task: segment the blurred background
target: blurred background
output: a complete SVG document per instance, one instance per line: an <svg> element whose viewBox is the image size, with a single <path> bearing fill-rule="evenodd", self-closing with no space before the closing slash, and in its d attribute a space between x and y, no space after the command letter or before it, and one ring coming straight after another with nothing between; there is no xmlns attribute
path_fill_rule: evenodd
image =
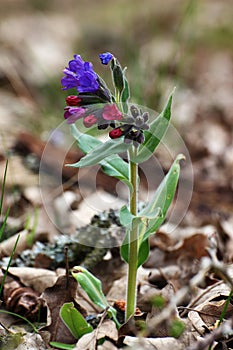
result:
<svg viewBox="0 0 233 350"><path fill-rule="evenodd" d="M37 142L46 142L50 131L63 121L63 111L66 92L62 91L60 82L63 70L74 53L81 54L84 60L92 62L95 70L111 85L109 70L100 64L98 54L107 51L112 52L127 69L127 73L131 88L131 101L148 107L157 111L161 110L171 90L176 86L173 108L172 120L188 147L194 168L195 181L189 221L198 225L211 221L217 216L229 217L232 212L233 163L232 140L233 111L232 90L232 37L233 32L232 21L233 10L232 1L226 0L143 0L88 1L80 0L1 0L0 23L0 144L1 174L9 151L23 140L18 140L20 133L27 132ZM23 161L11 154L14 160L14 183L20 186L34 185L38 180L29 169L21 169Z"/></svg>

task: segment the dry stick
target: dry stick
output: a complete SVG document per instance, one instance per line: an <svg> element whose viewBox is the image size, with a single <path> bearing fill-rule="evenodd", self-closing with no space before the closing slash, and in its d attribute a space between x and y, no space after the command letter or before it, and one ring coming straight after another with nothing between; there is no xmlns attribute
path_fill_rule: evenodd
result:
<svg viewBox="0 0 233 350"><path fill-rule="evenodd" d="M213 344L215 340L217 340L223 337L232 333L233 323L233 317L223 323L209 334L202 339L196 342L195 344L188 347L187 350L203 350L207 348L207 346L209 346Z"/></svg>

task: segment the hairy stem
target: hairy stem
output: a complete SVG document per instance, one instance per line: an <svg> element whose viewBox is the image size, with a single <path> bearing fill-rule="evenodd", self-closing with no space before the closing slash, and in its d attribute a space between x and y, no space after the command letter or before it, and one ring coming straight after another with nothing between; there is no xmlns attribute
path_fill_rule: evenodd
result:
<svg viewBox="0 0 233 350"><path fill-rule="evenodd" d="M129 253L128 274L127 294L126 313L126 322L133 313L134 315L136 303L136 286L137 272L138 250L138 224L133 224L130 233ZM132 185L132 191L130 195L130 210L131 214L137 216L138 188L138 164L131 162L131 156L137 152L135 148L128 153L129 162L130 176L130 181Z"/></svg>

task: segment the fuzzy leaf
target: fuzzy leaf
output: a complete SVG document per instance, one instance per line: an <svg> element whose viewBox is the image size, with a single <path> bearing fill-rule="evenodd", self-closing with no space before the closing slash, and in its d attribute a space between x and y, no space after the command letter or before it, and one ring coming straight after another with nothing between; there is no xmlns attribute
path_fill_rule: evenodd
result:
<svg viewBox="0 0 233 350"><path fill-rule="evenodd" d="M68 164L68 166L77 167L83 167L88 166L95 165L99 163L108 157L113 155L116 154L125 152L130 146L129 144L125 144L122 139L117 139L119 140L108 140L107 142L103 143L100 144L90 150L88 154L82 158L79 162L72 164Z"/></svg>
<svg viewBox="0 0 233 350"><path fill-rule="evenodd" d="M180 160L185 159L184 155L179 154L173 163L169 171L157 189L153 198L147 205L146 207L142 209L139 215L149 217L150 213L153 215L156 210L156 208L160 208L160 215L148 221L145 233L143 236L143 240L148 238L150 234L155 232L160 226L162 224L166 217L167 212L173 200L175 194L180 172L180 166L179 164Z"/></svg>
<svg viewBox="0 0 233 350"><path fill-rule="evenodd" d="M144 131L145 140L144 143L139 146L137 154L132 160L133 162L138 163L144 162L152 156L156 148L159 144L166 131L169 124L170 119L171 115L171 107L174 90L173 90L169 97L166 105L161 113L155 120L150 123L150 128L148 131Z"/></svg>
<svg viewBox="0 0 233 350"><path fill-rule="evenodd" d="M75 305L72 302L68 303L64 303L60 311L60 316L62 320L69 329L72 334L75 338L79 339L85 334L92 332L93 329L91 325L89 325L85 319L81 314L74 306Z"/></svg>
<svg viewBox="0 0 233 350"><path fill-rule="evenodd" d="M78 146L83 153L86 154L88 153L97 147L102 144L102 142L96 138L92 136L85 133L85 134L80 132L75 125L76 124L72 124L70 127L71 129L71 133L76 140L78 145Z"/></svg>
<svg viewBox="0 0 233 350"><path fill-rule="evenodd" d="M173 200L175 194L180 172L179 160L184 159L184 155L179 154L176 159L172 165L169 171L159 186L152 200L139 212L137 216L133 216L128 210L126 206L121 209L121 214L120 218L122 224L128 228L122 244L120 252L123 259L128 263L129 259L130 239L130 230L134 221L140 219L138 236L139 238L138 263L138 267L142 265L146 260L148 256L149 252L149 246L148 239L151 234L155 233L157 229L161 226L166 217L167 212Z"/></svg>
<svg viewBox="0 0 233 350"><path fill-rule="evenodd" d="M103 172L110 176L114 177L118 179L124 183L131 189L132 186L129 180L129 174L128 163L123 160L122 158L115 154L110 156L103 160L99 162L102 168ZM86 154L94 149L99 146L103 144L101 141L90 135L81 133L76 127L75 125L71 125L71 130L72 134L77 141L78 145L82 152ZM75 165L70 165L73 166Z"/></svg>

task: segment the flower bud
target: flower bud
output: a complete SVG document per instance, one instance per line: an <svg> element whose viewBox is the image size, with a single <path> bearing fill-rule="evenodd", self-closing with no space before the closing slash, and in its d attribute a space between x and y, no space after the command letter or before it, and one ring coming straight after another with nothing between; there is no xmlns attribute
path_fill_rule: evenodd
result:
<svg viewBox="0 0 233 350"><path fill-rule="evenodd" d="M111 67L113 75L113 78L114 84L117 90L121 93L123 91L124 87L124 78L122 69L118 61L114 58L111 62Z"/></svg>
<svg viewBox="0 0 233 350"><path fill-rule="evenodd" d="M70 106L78 106L81 101L81 97L80 99L77 95L69 95L71 96L67 96L66 101L67 105Z"/></svg>

